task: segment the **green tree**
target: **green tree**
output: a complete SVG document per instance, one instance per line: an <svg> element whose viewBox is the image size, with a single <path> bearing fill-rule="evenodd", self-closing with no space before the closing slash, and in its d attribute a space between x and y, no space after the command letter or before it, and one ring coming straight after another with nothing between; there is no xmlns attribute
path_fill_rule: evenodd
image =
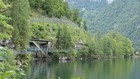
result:
<svg viewBox="0 0 140 79"><path fill-rule="evenodd" d="M111 57L113 53L112 50L113 47L112 40L110 37L106 36L104 37L103 37L102 41L103 51L104 55Z"/></svg>
<svg viewBox="0 0 140 79"><path fill-rule="evenodd" d="M72 12L72 19L71 17L72 21L77 22L79 18L79 10L78 9L74 9Z"/></svg>
<svg viewBox="0 0 140 79"><path fill-rule="evenodd" d="M9 5L5 5L2 0L0 0L0 40L6 39L10 39L12 36L12 30L13 30L12 26L8 24L8 22L10 19L10 18L5 16L4 14L3 16L3 12L8 9Z"/></svg>
<svg viewBox="0 0 140 79"><path fill-rule="evenodd" d="M56 39L56 48L58 49L62 49L62 38L63 40L62 33L62 29L60 27L59 25L58 30L56 37L57 41Z"/></svg>
<svg viewBox="0 0 140 79"><path fill-rule="evenodd" d="M68 49L73 47L73 44L71 39L71 35L68 29L67 30L67 26L63 26L62 30L59 26L58 31L56 38L57 39L56 42L56 48L59 49Z"/></svg>
<svg viewBox="0 0 140 79"><path fill-rule="evenodd" d="M68 3L66 2L68 1L62 0L29 0L31 8L34 10L40 11L38 12L40 13L45 12L42 14L44 14L51 18L51 17L55 17L60 18L65 17L69 19L75 23L78 24L79 28L80 27L82 20L82 18L80 18L80 14L78 9L71 10L69 7ZM84 28L86 28L85 26Z"/></svg>
<svg viewBox="0 0 140 79"><path fill-rule="evenodd" d="M28 44L28 42L30 38L29 38L30 36L28 23L29 17L29 7L30 9L28 0L14 0L13 3L12 11L11 15L12 19L12 24L14 29L13 33L13 37L12 39L14 46L15 44L15 49L18 50L22 50L26 48Z"/></svg>
<svg viewBox="0 0 140 79"><path fill-rule="evenodd" d="M83 21L83 28L87 31L88 30L86 21Z"/></svg>
<svg viewBox="0 0 140 79"><path fill-rule="evenodd" d="M43 4L45 1L46 0L29 0L29 1L31 8L36 9L37 9L41 8Z"/></svg>
<svg viewBox="0 0 140 79"><path fill-rule="evenodd" d="M78 9L75 9L71 11L71 20L77 24L78 24L79 28L81 26L82 18L80 18L80 14Z"/></svg>
<svg viewBox="0 0 140 79"><path fill-rule="evenodd" d="M64 26L63 29L64 29L63 34L63 43L62 41L63 47L64 49L68 49L74 46L73 45L71 38L71 35L68 29L67 30L67 26Z"/></svg>
<svg viewBox="0 0 140 79"><path fill-rule="evenodd" d="M65 15L69 20L71 16L71 9L70 9L68 4L65 0L63 7L65 12Z"/></svg>
<svg viewBox="0 0 140 79"><path fill-rule="evenodd" d="M121 55L128 56L133 54L134 53L134 49L133 49L131 40L121 35L116 32L111 32L107 34L109 35L108 36L112 39L113 45L113 55L117 56L115 55Z"/></svg>
<svg viewBox="0 0 140 79"><path fill-rule="evenodd" d="M52 17L53 13L52 14L53 10L53 5L54 7L52 0L45 0L45 1L42 6L42 9L46 11L46 14L50 17Z"/></svg>
<svg viewBox="0 0 140 79"><path fill-rule="evenodd" d="M100 57L101 57L101 56L103 53L102 48L103 50L102 46L101 37L102 39L101 34L99 30L94 36L94 38L96 45L96 49L95 47L96 50L95 51L97 56Z"/></svg>
<svg viewBox="0 0 140 79"><path fill-rule="evenodd" d="M97 55L96 49L97 51L97 46L95 41L96 40L92 39L88 41L88 45L89 49L88 48L89 52L89 54L91 57L95 57L93 56Z"/></svg>
<svg viewBox="0 0 140 79"><path fill-rule="evenodd" d="M66 2L62 0L45 0L45 1L42 6L42 9L46 11L46 14L50 17L54 17L52 16L59 18L63 17L61 16L67 16L65 15L70 14L68 13L70 9L69 8Z"/></svg>

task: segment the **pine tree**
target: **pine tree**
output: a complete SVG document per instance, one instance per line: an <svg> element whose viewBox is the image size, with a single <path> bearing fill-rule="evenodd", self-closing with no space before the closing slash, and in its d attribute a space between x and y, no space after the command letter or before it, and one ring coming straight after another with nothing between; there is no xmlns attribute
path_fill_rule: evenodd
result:
<svg viewBox="0 0 140 79"><path fill-rule="evenodd" d="M71 39L71 35L69 31L68 29L67 31L67 26L63 26L63 30L62 28L61 30L59 26L58 31L56 38L57 38L56 43L56 48L59 49L68 49L73 47L73 44Z"/></svg>
<svg viewBox="0 0 140 79"><path fill-rule="evenodd" d="M72 19L71 17L72 21L76 22L78 20L79 16L79 10L78 9L74 9L72 12Z"/></svg>
<svg viewBox="0 0 140 79"><path fill-rule="evenodd" d="M37 9L41 8L43 4L45 1L46 0L29 0L29 1L31 8Z"/></svg>
<svg viewBox="0 0 140 79"><path fill-rule="evenodd" d="M56 42L56 48L58 49L62 49L62 37L63 39L62 34L62 30L59 25L58 30L58 32L56 38L57 39Z"/></svg>
<svg viewBox="0 0 140 79"><path fill-rule="evenodd" d="M83 26L86 31L88 30L86 21L83 21Z"/></svg>
<svg viewBox="0 0 140 79"><path fill-rule="evenodd" d="M67 2L66 2L62 0L45 0L45 1L42 5L42 9L46 11L46 13L48 16L49 17L54 17L52 16L59 18L61 18L63 16L70 17L70 10L68 6Z"/></svg>
<svg viewBox="0 0 140 79"><path fill-rule="evenodd" d="M30 9L28 0L14 0L13 3L12 11L11 15L12 19L12 24L14 29L13 34L13 39L12 39L14 46L15 44L15 49L18 50L22 50L26 48L28 44L29 38L29 34L30 36L29 31L28 21L29 17L29 7Z"/></svg>
<svg viewBox="0 0 140 79"><path fill-rule="evenodd" d="M63 43L62 41L63 45L62 47L65 49L68 49L72 47L73 47L73 43L72 42L70 33L68 29L67 30L67 26L64 26L63 29L64 30L63 33Z"/></svg>
<svg viewBox="0 0 140 79"><path fill-rule="evenodd" d="M68 4L65 0L63 7L63 8L65 12L65 15L69 20L71 16L71 9L70 9Z"/></svg>

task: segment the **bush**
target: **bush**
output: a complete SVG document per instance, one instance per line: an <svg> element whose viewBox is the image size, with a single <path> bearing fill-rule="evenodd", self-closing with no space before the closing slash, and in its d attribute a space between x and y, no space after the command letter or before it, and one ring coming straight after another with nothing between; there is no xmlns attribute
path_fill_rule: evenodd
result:
<svg viewBox="0 0 140 79"><path fill-rule="evenodd" d="M24 76L21 75L24 75L24 71L18 67L17 67L14 54L13 55L13 51L6 48L2 48L1 50L0 48L0 57L4 58L5 60L2 62L0 62L0 79L20 79Z"/></svg>

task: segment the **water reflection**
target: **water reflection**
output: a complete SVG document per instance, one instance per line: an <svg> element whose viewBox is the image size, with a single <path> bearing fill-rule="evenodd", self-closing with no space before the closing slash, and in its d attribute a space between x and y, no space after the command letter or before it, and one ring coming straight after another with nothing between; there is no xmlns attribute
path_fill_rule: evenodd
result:
<svg viewBox="0 0 140 79"><path fill-rule="evenodd" d="M140 77L140 72L139 74L140 68L140 59L113 59L109 60L99 60L81 61L32 61L31 65L29 67L26 72L27 74L25 78L26 79L72 79L77 77L81 77L83 79L139 79Z"/></svg>

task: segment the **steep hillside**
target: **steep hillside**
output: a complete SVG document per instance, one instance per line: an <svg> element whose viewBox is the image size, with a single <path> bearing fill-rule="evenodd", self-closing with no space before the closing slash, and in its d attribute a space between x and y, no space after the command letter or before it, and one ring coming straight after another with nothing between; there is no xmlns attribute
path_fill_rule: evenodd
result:
<svg viewBox="0 0 140 79"><path fill-rule="evenodd" d="M90 26L90 31L94 32L93 33L97 32L97 30L101 32L103 34L108 33L110 31L117 31L123 34L128 37L132 40L133 40L133 44L135 48L139 48L138 47L140 44L139 42L140 36L139 30L140 26L140 1L136 0L117 0L115 1L111 4L107 6L104 10L97 15L96 16L96 17L91 20L94 21L90 24L91 28Z"/></svg>
<svg viewBox="0 0 140 79"><path fill-rule="evenodd" d="M98 15L105 7L113 2L113 0L67 0L68 3L71 9L78 9L80 12L80 16L83 17L81 18L85 20L88 27L87 27L88 29L90 25L91 27L91 25L93 21L92 21L94 17L95 19L96 15Z"/></svg>
<svg viewBox="0 0 140 79"><path fill-rule="evenodd" d="M77 9L83 10L83 8L86 9L96 9L96 10L104 7L108 2L107 0L67 0L68 3L72 9L75 8L79 8Z"/></svg>
<svg viewBox="0 0 140 79"><path fill-rule="evenodd" d="M29 22L31 22L31 26L30 27L32 32L31 37L31 38L44 39L48 40L52 40L53 44L55 44L57 39L57 37L56 39L59 28L62 29L64 29L64 27L68 27L67 28L70 33L71 38L72 42L74 45L81 40L85 43L87 42L87 41L90 37L88 33L83 29L82 31L82 29L78 27L78 25L67 19L50 18L46 17L39 17L41 18L36 17L32 17L31 21Z"/></svg>
<svg viewBox="0 0 140 79"><path fill-rule="evenodd" d="M104 8L99 9L101 10L94 9L94 7L89 11L90 10L85 10L84 15L83 13L83 18L87 20L88 26L89 31L93 33L97 33L95 32L99 31L103 34L105 34L109 32L110 31L115 31L119 32L128 37L133 41L133 46L137 49L138 49L140 45L139 41L140 43L140 35L139 31L140 25L140 1L138 0L114 0L111 4L105 5ZM102 6L101 4L100 6Z"/></svg>
<svg viewBox="0 0 140 79"><path fill-rule="evenodd" d="M71 9L78 9L80 11L81 17L84 17L82 18L89 21L86 22L91 21L86 18L89 17L85 15L92 15L96 12L100 12L107 4L108 6L108 0L67 0L68 3Z"/></svg>

